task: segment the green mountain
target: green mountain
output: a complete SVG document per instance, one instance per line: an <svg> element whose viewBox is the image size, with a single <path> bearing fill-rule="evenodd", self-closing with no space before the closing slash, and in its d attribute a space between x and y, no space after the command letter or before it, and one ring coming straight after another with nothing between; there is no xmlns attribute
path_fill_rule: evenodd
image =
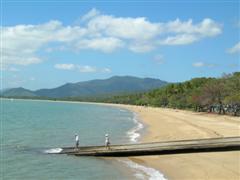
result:
<svg viewBox="0 0 240 180"><path fill-rule="evenodd" d="M105 95L110 95L128 93L139 92L143 92L157 88L161 87L167 84L167 82L158 79L146 78L140 78L129 76L115 76L108 79L102 80L94 80L82 82L74 83L68 83L59 87L51 89L42 89L34 91L27 90L23 88L16 88L8 90L3 93L3 96L35 96L55 98L72 97L89 97Z"/></svg>
<svg viewBox="0 0 240 180"><path fill-rule="evenodd" d="M235 72L231 74L225 74L221 77L217 78L195 78L185 82L169 84L161 88L154 89L147 92L113 96L94 99L92 100L94 101L110 103L131 104L136 105L142 105L160 107L164 107L182 109L195 109L193 110L204 112L204 111L213 112L221 114L231 114L236 116L240 116L240 72Z"/></svg>
<svg viewBox="0 0 240 180"><path fill-rule="evenodd" d="M22 97L33 97L37 96L33 91L26 89L25 89L21 87L17 88L14 88L6 90L5 89L2 93L2 96L11 97L17 96Z"/></svg>

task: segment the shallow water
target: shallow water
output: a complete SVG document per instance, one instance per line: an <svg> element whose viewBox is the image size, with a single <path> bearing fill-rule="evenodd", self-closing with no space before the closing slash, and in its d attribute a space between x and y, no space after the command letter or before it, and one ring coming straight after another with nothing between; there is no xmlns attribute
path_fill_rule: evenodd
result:
<svg viewBox="0 0 240 180"><path fill-rule="evenodd" d="M43 153L48 149L68 146L74 145L74 134L78 132L80 139L80 145L99 145L104 143L104 133L110 134L112 143L125 143L129 142L129 136L125 133L134 126L134 122L130 118L134 115L130 112L114 108L96 105L56 102L38 101L16 100L12 101L8 100L2 100L2 108L1 123L2 121L1 136L1 176L2 179L79 179L80 176L83 179L120 179L124 178L128 179L132 176L130 172L128 174L124 166L118 165L111 160L106 160L101 158L87 157L78 157L63 155L51 155Z"/></svg>
<svg viewBox="0 0 240 180"><path fill-rule="evenodd" d="M55 102L51 101L9 100L1 100L1 159L0 178L5 180L20 179L164 179L160 173L153 169L139 165L125 158L113 158L81 157L53 154L48 154L49 152L60 151L59 147L74 146L74 137L75 133L79 133L80 146L91 145L104 145L105 133L110 134L110 140L112 144L137 142L140 135L139 131L144 127L138 120L137 115L127 110L106 106L82 103Z"/></svg>

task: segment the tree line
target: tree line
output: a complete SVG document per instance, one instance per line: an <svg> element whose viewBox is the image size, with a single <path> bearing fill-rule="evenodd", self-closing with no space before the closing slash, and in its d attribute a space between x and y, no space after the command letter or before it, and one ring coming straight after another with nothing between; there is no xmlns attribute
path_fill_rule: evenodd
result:
<svg viewBox="0 0 240 180"><path fill-rule="evenodd" d="M200 112L213 112L221 114L231 114L236 116L240 116L240 72L236 72L232 74L225 74L220 78L195 78L185 82L181 83L173 83L161 88L153 90L149 92L142 93L138 93L126 95L112 96L101 98L89 99L89 101L126 104L139 105L146 106L163 107L183 109L191 109Z"/></svg>
<svg viewBox="0 0 240 180"><path fill-rule="evenodd" d="M36 99L52 100L73 101L96 102L126 104L146 106L161 107L183 109L188 109L200 112L209 112L221 114L228 114L236 116L240 116L240 72L236 72L231 74L225 74L220 78L195 78L185 82L179 83L172 83L165 86L148 92L128 94L114 95L107 94L99 96L91 97L71 97L59 98L37 97L13 97L13 98Z"/></svg>

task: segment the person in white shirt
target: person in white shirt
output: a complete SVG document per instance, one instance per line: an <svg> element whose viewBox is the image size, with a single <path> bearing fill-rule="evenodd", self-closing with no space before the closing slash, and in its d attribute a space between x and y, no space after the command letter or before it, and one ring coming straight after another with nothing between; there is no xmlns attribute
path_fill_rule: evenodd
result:
<svg viewBox="0 0 240 180"><path fill-rule="evenodd" d="M110 149L110 143L108 134L105 134L105 145L106 149Z"/></svg>
<svg viewBox="0 0 240 180"><path fill-rule="evenodd" d="M79 146L79 137L76 133L75 136L75 146L77 150Z"/></svg>

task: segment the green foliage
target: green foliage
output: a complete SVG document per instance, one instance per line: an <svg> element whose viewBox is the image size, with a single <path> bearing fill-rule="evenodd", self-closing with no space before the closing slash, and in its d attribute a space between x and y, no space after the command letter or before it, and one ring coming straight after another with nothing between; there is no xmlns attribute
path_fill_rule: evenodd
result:
<svg viewBox="0 0 240 180"><path fill-rule="evenodd" d="M240 105L240 73L237 72L232 74L226 75L220 78L195 78L189 81L181 83L170 84L161 88L150 91L146 93L130 94L131 95L115 96L106 98L94 99L101 102L108 102L115 103L128 104L161 107L166 107L182 109L193 109L199 111L207 111L211 112L213 111L224 114L229 107L236 108L231 110L233 113L237 110Z"/></svg>
<svg viewBox="0 0 240 180"><path fill-rule="evenodd" d="M108 93L93 96L86 96L55 98L57 99L41 96L43 97L36 96L30 97L31 94L32 93L24 89L20 89L21 91L22 98L41 99L61 100L70 101L78 101L99 102L137 105L146 106L165 107L183 109L190 109L198 111L204 111L215 112L224 114L226 113L240 116L240 72L236 72L232 74L224 75L220 78L195 78L185 82L181 83L169 84L163 87L146 92L130 94L122 93L118 93L118 95ZM144 82L148 82L149 86L154 81L146 78ZM111 81L115 81L116 79L112 78ZM144 84L138 83L142 86ZM128 81L125 78L124 81Z"/></svg>

